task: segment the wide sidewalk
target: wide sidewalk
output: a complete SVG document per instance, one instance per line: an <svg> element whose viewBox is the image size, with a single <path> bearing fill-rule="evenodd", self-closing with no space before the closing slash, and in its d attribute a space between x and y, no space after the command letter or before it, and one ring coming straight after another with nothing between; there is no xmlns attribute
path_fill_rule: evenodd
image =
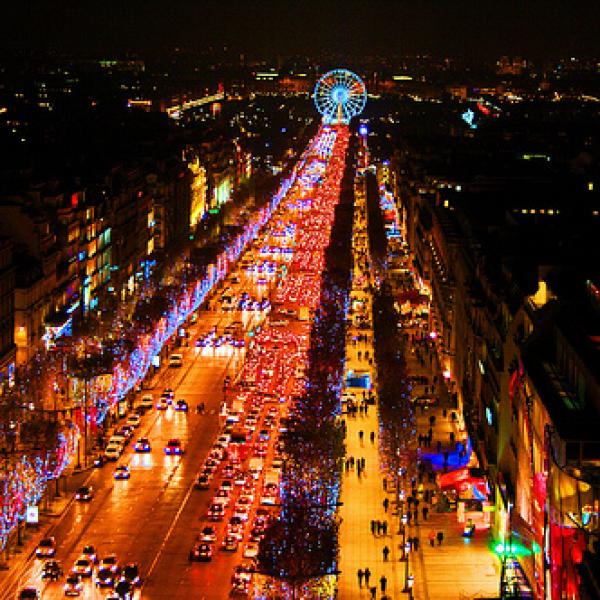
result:
<svg viewBox="0 0 600 600"><path fill-rule="evenodd" d="M379 448L379 425L376 403L366 413L346 414L346 458L365 459L365 470L359 477L356 465L344 471L342 485L340 515L340 556L338 584L338 597L342 600L366 599L371 597L369 587L377 587L376 598L398 599L411 597L405 589L405 573L415 576L412 597L418 600L464 600L472 598L497 598L499 587L499 561L490 549L488 535L479 530L472 539L462 538L462 528L457 521L455 512L439 512L430 504L427 519L423 521L424 500L420 502L417 522L413 519L403 535L399 533L401 516L395 508L395 491L384 491L383 479L385 475ZM450 397L443 385L437 361L425 359L422 363L412 352L407 352L407 368L409 375L426 375L431 382L436 375L441 386L437 390L442 402L436 409L416 409L417 434L426 435L431 426L434 445L439 440L444 448L451 448L450 432L457 441L464 434L458 422L451 420ZM347 370L368 372L375 386L376 380L375 368L365 357L365 350L373 357L372 333L350 326L350 334L368 334L368 341L355 343L350 339L347 348ZM419 539L418 549L410 551L408 564L401 560L403 540L415 537ZM387 535L371 534L371 520L387 521ZM369 585L359 585L358 570L371 570ZM441 531L444 535L442 544L430 545L429 535ZM430 482L424 477L424 488L439 493L435 481ZM345 390L356 395L359 401L362 397L362 390L354 388ZM359 296L371 301L369 294L353 290L353 297ZM387 579L386 594L381 591L381 577ZM386 545L390 550L388 561L384 560L383 550ZM389 500L388 511L384 507L384 498ZM371 431L375 434L374 444L370 442ZM423 386L414 391L419 394L425 391Z"/></svg>
<svg viewBox="0 0 600 600"><path fill-rule="evenodd" d="M377 405L369 407L368 414L346 415L347 434L346 439L347 457L365 458L366 471L358 477L356 466L343 473L340 515L340 576L338 582L338 597L343 600L370 598L367 586L359 587L357 572L368 567L372 573L369 587L377 586L377 598L381 598L380 577L385 576L387 580L387 596L392 599L409 598L408 593L404 593L406 564L400 560L403 539L418 537L419 542L418 550L409 553L408 572L414 576L413 598L417 600L465 600L469 598L497 598L500 574L498 559L490 549L488 535L480 530L472 539L462 538L462 527L457 521L455 512L438 512L430 504L426 522L422 516L423 500L419 506L419 517L416 523L412 520L404 537L398 532L400 515L393 515L395 492L385 493L383 486L384 471L379 461ZM431 426L434 443L439 439L445 448L450 446L450 432L458 439L461 433L450 417L451 411L447 409L445 418L441 407L416 411L417 433L425 435ZM364 359L365 343L349 349L348 368L367 371L372 368ZM387 535L371 535L370 520L388 521ZM445 536L441 545L430 546L428 535L442 531ZM409 360L409 373L414 374L427 374L418 361ZM425 479L424 489L436 490L436 484ZM383 552L384 545L390 549L388 561L384 561ZM390 503L388 511L384 510L383 501L387 497ZM375 432L375 444L370 442L370 432ZM363 360L358 360L357 353L360 348ZM435 416L435 422L430 426L430 416ZM363 430L362 443L359 434Z"/></svg>

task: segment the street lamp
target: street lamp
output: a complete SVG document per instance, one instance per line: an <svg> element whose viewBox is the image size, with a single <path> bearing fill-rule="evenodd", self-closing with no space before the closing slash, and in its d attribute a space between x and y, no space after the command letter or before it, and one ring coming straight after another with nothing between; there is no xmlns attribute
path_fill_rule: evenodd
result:
<svg viewBox="0 0 600 600"><path fill-rule="evenodd" d="M409 600L413 600L413 596L414 578L414 574L409 574L407 580L408 593L409 595Z"/></svg>
<svg viewBox="0 0 600 600"><path fill-rule="evenodd" d="M409 592L410 588L409 581L409 555L411 547L410 542L406 542L403 548L404 552L404 556L403 556L405 564L405 586L402 592Z"/></svg>

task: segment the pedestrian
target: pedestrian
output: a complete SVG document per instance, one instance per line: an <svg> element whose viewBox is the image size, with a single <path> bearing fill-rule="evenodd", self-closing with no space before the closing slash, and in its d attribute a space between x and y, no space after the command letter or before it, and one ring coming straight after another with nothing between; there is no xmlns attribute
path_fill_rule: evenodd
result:
<svg viewBox="0 0 600 600"><path fill-rule="evenodd" d="M370 440L371 444L374 444L375 440L375 432L373 431L371 431L370 436Z"/></svg>
<svg viewBox="0 0 600 600"><path fill-rule="evenodd" d="M418 522L418 509L416 509L413 511L413 515L414 523L417 524Z"/></svg>
<svg viewBox="0 0 600 600"><path fill-rule="evenodd" d="M385 593L387 585L387 579L384 574L380 579L380 583L381 591L383 593Z"/></svg>
<svg viewBox="0 0 600 600"><path fill-rule="evenodd" d="M362 473L362 469L360 461L358 461L357 464L357 474L360 479Z"/></svg>
<svg viewBox="0 0 600 600"><path fill-rule="evenodd" d="M386 512L388 511L389 503L389 499L387 497L383 500L383 505L385 513Z"/></svg>
<svg viewBox="0 0 600 600"><path fill-rule="evenodd" d="M418 551L419 545L419 538L415 536L414 538L413 536L412 543L413 549L414 551Z"/></svg>
<svg viewBox="0 0 600 600"><path fill-rule="evenodd" d="M428 507L427 506L423 506L422 509L422 514L424 522L426 520L427 520L428 511Z"/></svg>
<svg viewBox="0 0 600 600"><path fill-rule="evenodd" d="M364 574L363 570L359 568L357 572L358 581L359 583L359 587L362 588L362 583L364 575Z"/></svg>
<svg viewBox="0 0 600 600"><path fill-rule="evenodd" d="M444 537L444 535L442 531L439 531L438 530L436 538L437 536L438 546L440 546L441 545Z"/></svg>
<svg viewBox="0 0 600 600"><path fill-rule="evenodd" d="M414 500L412 496L408 496L407 500L407 504L410 511L410 509Z"/></svg>
<svg viewBox="0 0 600 600"><path fill-rule="evenodd" d="M371 524L370 522L371 528L371 533L374 535L376 532L376 522L375 520L371 520Z"/></svg>
<svg viewBox="0 0 600 600"><path fill-rule="evenodd" d="M360 430L359 433L359 439L362 445L364 434L363 430Z"/></svg>
<svg viewBox="0 0 600 600"><path fill-rule="evenodd" d="M406 515L407 517L407 523L410 524L411 520L411 518L412 514L410 510L409 510Z"/></svg>
<svg viewBox="0 0 600 600"><path fill-rule="evenodd" d="M383 487L384 491L387 491L387 478L384 477L383 480Z"/></svg>
<svg viewBox="0 0 600 600"><path fill-rule="evenodd" d="M365 470L366 466L366 460L363 456L360 460L361 465L361 469L364 470Z"/></svg>
<svg viewBox="0 0 600 600"><path fill-rule="evenodd" d="M364 576L366 587L367 585L368 587L371 574L371 572L369 568L367 567L364 571Z"/></svg>
<svg viewBox="0 0 600 600"><path fill-rule="evenodd" d="M384 520L382 524L382 531L384 536L387 535L387 530L388 524L387 520Z"/></svg>
<svg viewBox="0 0 600 600"><path fill-rule="evenodd" d="M430 543L431 547L434 547L436 538L436 533L433 529L429 532L428 536Z"/></svg>
<svg viewBox="0 0 600 600"><path fill-rule="evenodd" d="M382 551L384 561L388 561L388 557L390 552L390 550L387 545L385 546L384 547Z"/></svg>
<svg viewBox="0 0 600 600"><path fill-rule="evenodd" d="M370 593L371 599L375 599L376 598L377 588L374 586L370 588Z"/></svg>
<svg viewBox="0 0 600 600"><path fill-rule="evenodd" d="M354 469L355 461L354 457L350 457L350 467Z"/></svg>

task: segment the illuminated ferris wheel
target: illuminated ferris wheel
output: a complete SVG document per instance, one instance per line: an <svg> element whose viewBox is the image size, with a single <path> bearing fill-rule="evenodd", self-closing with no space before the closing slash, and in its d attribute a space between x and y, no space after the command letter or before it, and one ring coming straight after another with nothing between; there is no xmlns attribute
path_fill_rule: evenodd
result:
<svg viewBox="0 0 600 600"><path fill-rule="evenodd" d="M360 77L351 71L344 69L336 69L324 74L318 81L314 90L314 99L317 109L323 117L323 122L329 124L336 124L341 123L348 124L353 117L359 115L365 107L367 98L366 86Z"/></svg>

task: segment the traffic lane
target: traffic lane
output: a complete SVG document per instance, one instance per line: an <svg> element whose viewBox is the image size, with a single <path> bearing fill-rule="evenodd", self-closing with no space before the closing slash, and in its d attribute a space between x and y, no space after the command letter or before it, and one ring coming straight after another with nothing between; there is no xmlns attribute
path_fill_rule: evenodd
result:
<svg viewBox="0 0 600 600"><path fill-rule="evenodd" d="M117 463L108 463L104 468L93 473L87 483L96 488L96 497L89 503L74 502L53 532L58 542L57 558L63 561L65 570L69 569L79 556L85 543L94 543L101 555L115 551L121 560L137 562L138 552L132 556L128 539L138 539L146 531L153 529L145 547L151 548L160 532L147 525L142 529L122 528L123 520L139 521L135 513L144 514L156 513L155 501L151 501L160 495L161 487L177 485L177 471L181 465L173 462L179 459L163 455L164 444L172 437L180 437L187 446L191 438L196 436L188 431L188 421L196 421L198 432L206 430L206 417L197 417L170 409L164 415L161 410L146 418L136 434L143 433L149 437L154 450L151 455L134 454L131 443ZM227 367L227 359L211 357L200 361L196 369L193 364L180 386L175 386L176 398L180 388L189 385L194 391L194 397L203 400L209 408L215 403L213 390L220 382ZM130 464L132 480L115 482L112 476L115 464ZM35 585L40 581L41 561L36 561L27 577L22 580ZM163 503L159 522L168 521L178 507ZM195 476L196 467L181 470L183 479L191 482ZM62 589L55 585L49 587L47 594L50 598L57 594L62 598ZM169 369L165 378L171 381L179 369ZM108 531L98 526L98 522L109 525ZM119 535L113 540L107 533L113 532ZM144 557L140 557L142 564L147 561Z"/></svg>
<svg viewBox="0 0 600 600"><path fill-rule="evenodd" d="M223 576L210 571L208 579L197 568L205 565L191 565L188 561L188 555L195 538L204 525L203 520L206 515L211 497L204 492L193 490L187 500L176 520L169 520L174 527L167 539L144 585L143 594L144 598L162 598L185 597L189 595L190 589L196 589L199 585L208 591L215 590L217 595L205 597L225 598L229 589L218 591L224 585ZM199 425L201 432L192 434L193 444L197 447L194 453L184 457L191 472L191 480L192 484L205 459L209 450L221 429L221 424L218 417L207 419ZM205 400L207 409L216 411L220 404L220 386L217 393L213 390L207 395ZM226 565L225 572L229 578L235 564Z"/></svg>

